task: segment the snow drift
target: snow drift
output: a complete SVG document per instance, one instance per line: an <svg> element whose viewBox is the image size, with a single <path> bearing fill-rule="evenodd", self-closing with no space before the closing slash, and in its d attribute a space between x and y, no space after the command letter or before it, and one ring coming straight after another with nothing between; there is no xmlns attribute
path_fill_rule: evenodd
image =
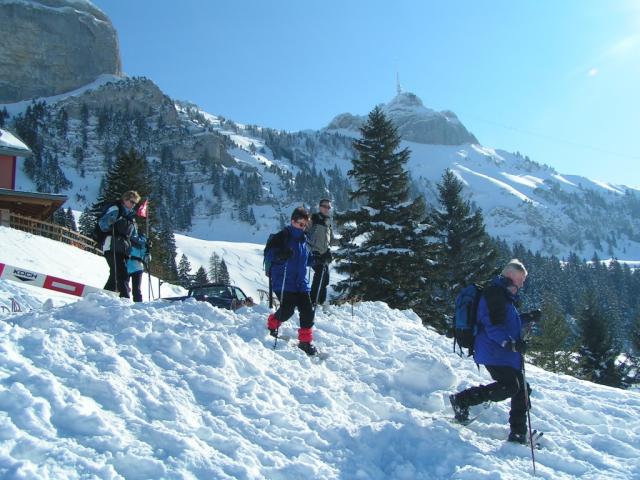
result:
<svg viewBox="0 0 640 480"><path fill-rule="evenodd" d="M273 341L265 333L266 307L245 308L233 313L193 301L179 304L157 301L137 305L99 293L58 307L44 301L46 293L32 291L13 283L0 281L0 301L17 288L32 311L0 316L0 470L1 478L208 479L432 479L525 478L532 472L529 448L506 443L508 404L494 404L469 428L452 425L445 397L450 391L489 380L470 360L452 355L450 341L423 327L415 313L390 309L381 303L364 303L352 306L333 307L317 316L316 344L331 357L322 362L307 357L290 342L273 349ZM627 479L640 477L640 394L604 387L527 367L533 390L532 424L546 433L543 450L536 452L539 476L546 478L590 478ZM282 332L295 336L296 316ZM52 259L59 244L48 240ZM0 229L0 242L11 232Z"/></svg>

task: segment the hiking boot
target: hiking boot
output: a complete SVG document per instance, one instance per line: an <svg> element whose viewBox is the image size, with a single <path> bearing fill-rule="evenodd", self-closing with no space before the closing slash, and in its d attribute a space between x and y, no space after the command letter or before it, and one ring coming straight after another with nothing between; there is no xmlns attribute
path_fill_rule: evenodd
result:
<svg viewBox="0 0 640 480"><path fill-rule="evenodd" d="M281 323L275 315L274 313L271 313L268 318L267 323L267 327L272 337L277 337L278 335L278 328L280 327Z"/></svg>
<svg viewBox="0 0 640 480"><path fill-rule="evenodd" d="M312 343L308 342L299 342L298 347L299 348L304 351L307 355L312 356L316 355L318 352L316 348Z"/></svg>
<svg viewBox="0 0 640 480"><path fill-rule="evenodd" d="M526 444L528 443L528 439L526 433L522 433L510 432L510 433L507 440L510 442L518 443L522 444Z"/></svg>
<svg viewBox="0 0 640 480"><path fill-rule="evenodd" d="M460 401L455 394L451 394L449 398L452 408L454 412L454 417L457 422L462 423L466 423L469 419L469 407L463 404Z"/></svg>

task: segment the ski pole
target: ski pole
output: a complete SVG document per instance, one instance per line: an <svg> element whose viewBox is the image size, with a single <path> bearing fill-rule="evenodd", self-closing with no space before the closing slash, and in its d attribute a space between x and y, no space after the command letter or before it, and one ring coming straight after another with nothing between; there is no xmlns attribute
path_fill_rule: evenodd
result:
<svg viewBox="0 0 640 480"><path fill-rule="evenodd" d="M316 311L319 299L321 289L322 289L323 282L325 270L325 268L329 268L323 264L320 279L316 296L315 301L313 312L314 312L314 317Z"/></svg>
<svg viewBox="0 0 640 480"><path fill-rule="evenodd" d="M112 248L113 256L114 274L115 292L119 292L118 278L117 269L116 255L115 240L115 222L112 227L111 248Z"/></svg>
<svg viewBox="0 0 640 480"><path fill-rule="evenodd" d="M530 414L530 405L529 392L528 385L526 379L525 365L525 361L524 354L522 354L522 371L524 395L525 406L527 413L527 418L529 438L533 468L533 473L535 477L536 473L536 468L535 459L534 448L532 440L532 430Z"/></svg>
<svg viewBox="0 0 640 480"><path fill-rule="evenodd" d="M284 300L284 291L287 272L287 268L288 262L289 261L285 262L283 279L281 291L280 301L280 305L279 309L282 309L283 304ZM277 329L276 327L276 332L273 349L275 350L277 345L279 330L279 326Z"/></svg>

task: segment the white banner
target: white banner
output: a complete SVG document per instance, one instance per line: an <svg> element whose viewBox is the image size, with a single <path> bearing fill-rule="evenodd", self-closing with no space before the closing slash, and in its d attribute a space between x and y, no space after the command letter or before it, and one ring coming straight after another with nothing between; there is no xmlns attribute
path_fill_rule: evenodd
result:
<svg viewBox="0 0 640 480"><path fill-rule="evenodd" d="M76 282L49 275L44 274L6 264L0 263L0 279L14 281L19 283L26 284L80 297L85 296L90 293L99 292L106 292L112 294L115 292L108 292L100 288L89 286Z"/></svg>

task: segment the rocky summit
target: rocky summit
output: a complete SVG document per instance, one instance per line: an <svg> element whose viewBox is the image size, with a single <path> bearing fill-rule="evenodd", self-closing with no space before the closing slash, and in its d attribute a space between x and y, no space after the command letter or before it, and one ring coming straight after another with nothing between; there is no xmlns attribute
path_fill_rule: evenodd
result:
<svg viewBox="0 0 640 480"><path fill-rule="evenodd" d="M91 82L102 74L121 75L121 62L116 31L107 16L87 0L3 0L0 4L0 31L5 32L0 47L0 103L9 103L27 99L54 95L72 90Z"/></svg>
<svg viewBox="0 0 640 480"><path fill-rule="evenodd" d="M450 111L437 112L424 106L420 98L411 92L401 92L388 103L381 106L383 110L392 120L404 140L423 144L450 145L475 144L479 143L475 136L467 130L454 113ZM358 131L367 119L363 116L359 116L348 113L344 113L335 117L328 126L326 130L345 130Z"/></svg>

